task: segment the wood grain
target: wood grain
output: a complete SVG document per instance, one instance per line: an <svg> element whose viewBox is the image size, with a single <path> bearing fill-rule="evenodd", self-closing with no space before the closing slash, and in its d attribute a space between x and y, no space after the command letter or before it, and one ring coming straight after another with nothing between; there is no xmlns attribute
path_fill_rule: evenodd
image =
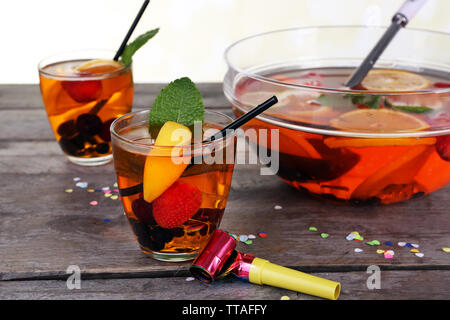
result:
<svg viewBox="0 0 450 320"><path fill-rule="evenodd" d="M39 88L35 85L0 85L0 172L2 196L0 202L0 275L0 282L0 298L85 298L174 299L178 298L209 299L277 299L286 293L279 289L251 286L238 281L220 282L206 288L199 284L185 282L190 263L166 263L150 259L140 252L124 216L120 202L107 199L100 193L89 193L75 186L74 177L79 177L95 188L112 185L115 181L113 164L93 168L79 167L68 162L54 140L40 98ZM325 272L344 283L343 299L400 299L406 295L409 299L450 298L450 255L440 249L450 246L450 222L448 210L450 198L450 186L424 198L387 206L350 206L323 201L293 189L274 176L261 176L257 165L236 165L230 195L221 228L236 234L256 234L262 230L268 234L267 238L257 237L251 245L238 244L238 249L276 263L307 272ZM202 84L201 89L207 97L207 107L232 114L220 84ZM395 256L392 260L385 259L375 250L392 248L387 246L374 247L344 239L352 231L358 231L366 240L393 241ZM364 284L367 277L365 271L368 265L379 265L387 280L382 290L368 291ZM75 264L81 268L86 286L81 292L69 291L65 288L66 268ZM162 84L136 85L136 109L144 108L162 88ZM397 241L417 242L425 255L422 259L415 256L407 249L396 246ZM100 205L93 207L88 203L96 199ZM320 237L322 231L331 236L325 240ZM176 288L182 293L176 297L174 291L166 288ZM318 232L307 231L310 226L318 227ZM365 250L360 253L353 252L356 246ZM63 192L68 188L74 188L74 193ZM305 295L296 295L297 299L306 299ZM281 210L274 210L275 205L283 206Z"/></svg>

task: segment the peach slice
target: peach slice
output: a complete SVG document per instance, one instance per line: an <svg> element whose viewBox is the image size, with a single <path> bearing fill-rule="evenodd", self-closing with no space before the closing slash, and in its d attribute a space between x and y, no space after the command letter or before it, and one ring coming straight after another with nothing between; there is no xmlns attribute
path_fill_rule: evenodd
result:
<svg viewBox="0 0 450 320"><path fill-rule="evenodd" d="M143 196L145 201L151 202L158 197L174 183L178 179L189 164L190 156L182 156L182 148L170 148L178 146L188 146L191 142L192 134L189 128L176 122L167 121L162 127L154 143L155 148L150 151L147 157L144 169L143 186Z"/></svg>

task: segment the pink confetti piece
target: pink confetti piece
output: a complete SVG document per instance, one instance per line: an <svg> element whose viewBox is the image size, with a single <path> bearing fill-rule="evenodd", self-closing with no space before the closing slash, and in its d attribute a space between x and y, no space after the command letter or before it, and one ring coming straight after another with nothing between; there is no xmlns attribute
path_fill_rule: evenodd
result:
<svg viewBox="0 0 450 320"><path fill-rule="evenodd" d="M96 200L92 201L89 203L91 206L95 206L98 205L98 201L94 201Z"/></svg>
<svg viewBox="0 0 450 320"><path fill-rule="evenodd" d="M111 190L104 190L104 193L107 194L111 193Z"/></svg>
<svg viewBox="0 0 450 320"><path fill-rule="evenodd" d="M119 189L114 189L113 192L119 193Z"/></svg>
<svg viewBox="0 0 450 320"><path fill-rule="evenodd" d="M393 255L386 252L384 254L384 258L387 259L392 259L393 257Z"/></svg>

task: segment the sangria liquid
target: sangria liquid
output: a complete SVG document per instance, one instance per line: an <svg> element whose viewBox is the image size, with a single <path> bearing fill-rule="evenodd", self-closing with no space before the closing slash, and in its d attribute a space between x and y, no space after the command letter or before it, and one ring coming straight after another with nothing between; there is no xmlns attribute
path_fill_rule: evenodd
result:
<svg viewBox="0 0 450 320"><path fill-rule="evenodd" d="M101 164L102 160L107 163L112 158L110 126L115 119L129 112L132 108L133 96L133 84L131 67L126 67L115 61L101 60L85 60L66 61L50 64L40 69L40 87L44 104L51 127L57 140L63 151L72 162L83 165L92 165Z"/></svg>
<svg viewBox="0 0 450 320"><path fill-rule="evenodd" d="M247 129L279 129L279 145L275 146L252 140L252 135L248 135L250 142L258 147L279 152L279 170L277 174L286 182L294 187L328 199L341 200L357 203L391 203L421 196L441 188L450 182L450 135L413 135L420 131L426 132L427 128L440 129L450 128L450 93L428 93L412 95L391 93L361 100L361 103L344 103L353 99L357 102L360 94L365 94L363 90L354 91L354 96L337 95L317 92L321 87L332 88L340 88L351 75L353 68L320 68L297 71L270 73L267 77L287 83L301 84L316 87L312 89L286 88L277 92L270 86L246 77L236 85L236 96L241 105L234 104L233 108L237 116L241 115L249 108L275 94L281 102L264 113L264 121L255 118L246 125ZM356 110L362 110L370 116L370 111L375 115L381 114L385 118L379 125L389 123L391 115L400 118L391 125L397 128L392 131L403 135L389 137L388 132L392 130L360 125L353 135L350 129L339 129L342 124L347 125L348 114L353 111L352 116L358 119ZM421 84L424 91L450 87L449 77L441 77L435 75L419 75L427 80ZM414 106L414 112L407 108L394 111L392 105L401 106ZM418 126L418 130L401 129L403 121L406 125ZM370 108L375 107L374 100L379 108L373 113ZM267 141L271 141L269 130ZM303 129L293 129L301 125ZM371 136L372 132L381 135Z"/></svg>
<svg viewBox="0 0 450 320"><path fill-rule="evenodd" d="M152 146L153 140L149 137L147 124L125 128L117 133L121 136L131 140L133 144L113 143L114 153L114 161L118 184L121 191L123 207L135 237L143 252L158 260L169 261L181 261L193 259L206 244L214 231L219 226L225 209L232 177L234 164L227 162L208 164L204 163L188 165L182 174L175 183L194 188L201 192L201 202L200 207L196 213L182 224L172 228L161 227L155 220L154 215L153 204L144 200L142 187L144 180L144 168L149 153L144 151L138 152L135 146ZM162 181L155 177L153 182L158 185ZM158 157L166 159L162 161L171 161L170 157Z"/></svg>

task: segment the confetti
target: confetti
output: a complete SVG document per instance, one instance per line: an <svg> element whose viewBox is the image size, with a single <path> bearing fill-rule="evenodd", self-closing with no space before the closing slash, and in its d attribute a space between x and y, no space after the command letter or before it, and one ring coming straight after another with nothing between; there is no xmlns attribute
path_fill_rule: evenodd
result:
<svg viewBox="0 0 450 320"><path fill-rule="evenodd" d="M107 191L110 190L110 187L107 186L102 188L103 191Z"/></svg>
<svg viewBox="0 0 450 320"><path fill-rule="evenodd" d="M245 244L250 245L254 242L252 240L248 240L244 242Z"/></svg>
<svg viewBox="0 0 450 320"><path fill-rule="evenodd" d="M387 259L392 259L393 257L394 256L386 252L384 254L384 258Z"/></svg>
<svg viewBox="0 0 450 320"><path fill-rule="evenodd" d="M242 242L246 242L248 240L248 236L246 235L239 235L238 240Z"/></svg>
<svg viewBox="0 0 450 320"><path fill-rule="evenodd" d="M441 251L447 252L445 253L449 253L450 252L450 248L446 247L445 247L441 249L443 250Z"/></svg>
<svg viewBox="0 0 450 320"><path fill-rule="evenodd" d="M263 232L259 232L258 235L258 236L262 238L266 238L267 237L267 233Z"/></svg>
<svg viewBox="0 0 450 320"><path fill-rule="evenodd" d="M256 239L256 236L252 234L249 234L248 237L248 239Z"/></svg>
<svg viewBox="0 0 450 320"><path fill-rule="evenodd" d="M95 189L87 189L87 192L91 192L89 193L95 192Z"/></svg>
<svg viewBox="0 0 450 320"><path fill-rule="evenodd" d="M395 254L393 250L386 250L385 253L387 253L393 256L395 255L393 254Z"/></svg>
<svg viewBox="0 0 450 320"><path fill-rule="evenodd" d="M119 193L119 189L114 189L113 192L118 193Z"/></svg>
<svg viewBox="0 0 450 320"><path fill-rule="evenodd" d="M312 226L310 228L309 226L309 231L314 231L312 232L317 231L319 230L315 227L313 226Z"/></svg>
<svg viewBox="0 0 450 320"><path fill-rule="evenodd" d="M95 206L98 205L98 201L94 201L96 200L92 201L89 203L91 206Z"/></svg>
<svg viewBox="0 0 450 320"><path fill-rule="evenodd" d="M237 235L235 234L233 234L229 233L229 235L235 239L237 239Z"/></svg>
<svg viewBox="0 0 450 320"><path fill-rule="evenodd" d="M325 233L321 233L321 235L320 235L323 239L324 237L324 239L329 237L329 234Z"/></svg>
<svg viewBox="0 0 450 320"><path fill-rule="evenodd" d="M110 193L105 193L104 196L108 198L112 196L112 194Z"/></svg>
<svg viewBox="0 0 450 320"><path fill-rule="evenodd" d="M351 241L353 240L359 242L364 240L364 238L356 231L354 231L352 232L346 236L346 240Z"/></svg>
<svg viewBox="0 0 450 320"><path fill-rule="evenodd" d="M388 246L392 246L394 244L390 241L385 241L384 244Z"/></svg>
<svg viewBox="0 0 450 320"><path fill-rule="evenodd" d="M117 182L116 182L112 185L117 188L118 186Z"/></svg>
<svg viewBox="0 0 450 320"><path fill-rule="evenodd" d="M75 177L74 176L73 181L79 181L82 179L79 177Z"/></svg>
<svg viewBox="0 0 450 320"><path fill-rule="evenodd" d="M363 249L359 248L355 248L354 251L354 252L358 253L363 252Z"/></svg>
<svg viewBox="0 0 450 320"><path fill-rule="evenodd" d="M406 243L405 246L411 248L414 246L410 243Z"/></svg>
<svg viewBox="0 0 450 320"><path fill-rule="evenodd" d="M398 246L403 247L406 245L406 242L398 242Z"/></svg>
<svg viewBox="0 0 450 320"><path fill-rule="evenodd" d="M72 193L73 191L73 189L66 189L65 192L68 193Z"/></svg>
<svg viewBox="0 0 450 320"><path fill-rule="evenodd" d="M104 192L105 194L110 193L111 193L111 190L104 190Z"/></svg>
<svg viewBox="0 0 450 320"><path fill-rule="evenodd" d="M414 253L418 253L420 251L416 249L411 249L410 252Z"/></svg>
<svg viewBox="0 0 450 320"><path fill-rule="evenodd" d="M117 200L118 198L118 196L117 195L113 195L109 198L112 200Z"/></svg>
<svg viewBox="0 0 450 320"><path fill-rule="evenodd" d="M196 279L193 277L188 277L184 280L188 281L192 281Z"/></svg>
<svg viewBox="0 0 450 320"><path fill-rule="evenodd" d="M106 222L110 222L111 220L107 218L106 218L102 221Z"/></svg>
<svg viewBox="0 0 450 320"><path fill-rule="evenodd" d="M279 205L275 205L274 208L276 210L281 210L282 208L283 207Z"/></svg>
<svg viewBox="0 0 450 320"><path fill-rule="evenodd" d="M380 245L380 242L377 240L373 240L365 243L369 245L371 246Z"/></svg>
<svg viewBox="0 0 450 320"><path fill-rule="evenodd" d="M283 296L279 299L282 300L290 300L290 297L288 296Z"/></svg>
<svg viewBox="0 0 450 320"><path fill-rule="evenodd" d="M411 243L412 247L417 248L419 248L419 245L417 244L412 244Z"/></svg>
<svg viewBox="0 0 450 320"><path fill-rule="evenodd" d="M76 185L77 187L81 188L85 188L89 185L88 184L87 182L77 182Z"/></svg>
<svg viewBox="0 0 450 320"><path fill-rule="evenodd" d="M383 254L385 251L386 250L378 249L376 252L379 254Z"/></svg>
<svg viewBox="0 0 450 320"><path fill-rule="evenodd" d="M421 258L424 257L424 254L420 252L415 253L415 257L416 256Z"/></svg>

